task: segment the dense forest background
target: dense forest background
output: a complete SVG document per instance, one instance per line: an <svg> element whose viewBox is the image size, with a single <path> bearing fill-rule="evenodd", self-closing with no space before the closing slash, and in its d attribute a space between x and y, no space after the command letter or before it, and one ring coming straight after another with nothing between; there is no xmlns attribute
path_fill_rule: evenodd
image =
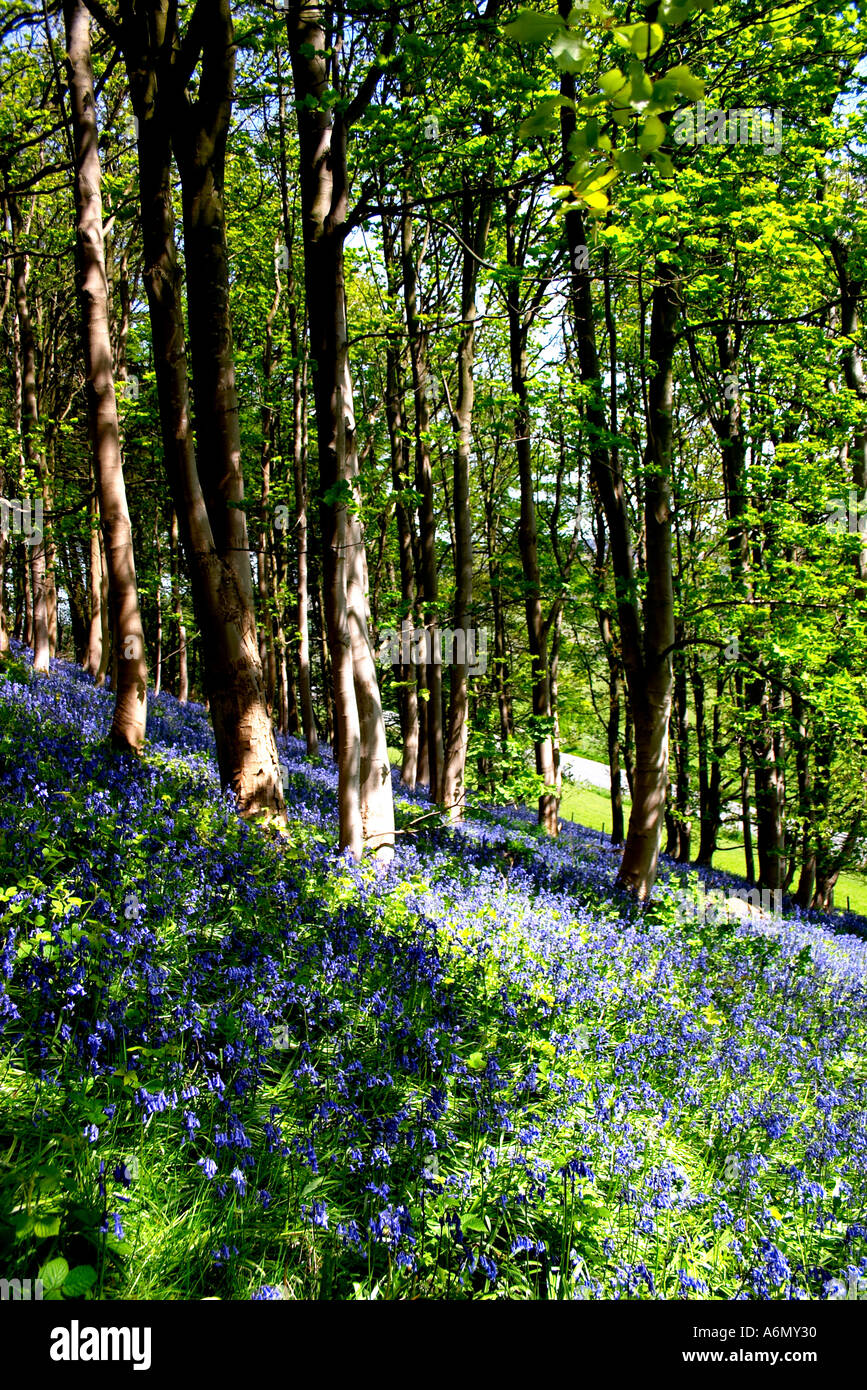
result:
<svg viewBox="0 0 867 1390"><path fill-rule="evenodd" d="M828 907L840 874L864 865L867 800L867 403L861 318L865 271L864 6L833 3L561 4L530 12L496 3L233 4L226 0L73 0L37 11L3 0L0 66L0 463L5 504L0 562L0 631L32 646L37 672L58 655L79 663L117 694L113 736L120 748L142 748L148 687L209 704L222 776L247 816L282 816L283 781L272 728L337 751L341 846L388 857L394 836L389 759L454 820L473 790L489 802L538 802L541 825L557 834L566 750L609 764L611 840L626 844L619 879L641 898L652 888L659 851L707 866L726 839L742 843L747 879L809 907Z"/></svg>

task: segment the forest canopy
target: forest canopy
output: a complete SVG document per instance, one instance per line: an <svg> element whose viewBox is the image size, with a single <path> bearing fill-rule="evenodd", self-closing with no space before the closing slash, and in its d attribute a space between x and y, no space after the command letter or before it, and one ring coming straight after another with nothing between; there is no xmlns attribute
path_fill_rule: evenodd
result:
<svg viewBox="0 0 867 1390"><path fill-rule="evenodd" d="M39 674L56 655L76 662L116 695L112 740L121 751L144 748L148 688L208 704L222 780L247 818L284 819L284 779L273 731L303 737L310 757L331 746L339 766L339 846L389 859L395 835L390 763L454 823L471 798L538 805L539 825L556 837L570 754L607 764L611 843L624 846L618 882L641 900L651 892L660 852L709 867L726 836L742 844L747 880L807 907L828 907L840 874L864 863L867 396L863 365L865 16L861 5L632 4L330 4L71 0L40 12L3 0L0 141L3 267L0 372L2 448L1 642L24 641Z"/></svg>

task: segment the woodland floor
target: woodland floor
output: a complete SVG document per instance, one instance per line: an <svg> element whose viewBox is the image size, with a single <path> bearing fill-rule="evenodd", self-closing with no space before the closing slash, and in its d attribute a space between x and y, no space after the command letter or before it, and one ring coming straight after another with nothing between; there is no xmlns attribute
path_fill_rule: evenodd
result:
<svg viewBox="0 0 867 1390"><path fill-rule="evenodd" d="M0 1265L8 1277L42 1277L48 1297L67 1298L486 1297L819 1299L865 1288L867 1262L867 922L851 914L770 919L708 911L707 891L741 886L719 870L703 876L665 861L654 903L642 911L612 892L617 853L597 829L567 822L558 843L541 838L529 813L473 809L457 830L436 825L423 796L398 794L399 846L392 866L354 865L334 852L335 772L330 760L311 765L296 741L280 744L290 769L288 834L243 824L219 790L206 712L163 695L151 700L148 744L142 760L116 759L104 747L112 699L69 665L35 681L20 649L0 677Z"/></svg>

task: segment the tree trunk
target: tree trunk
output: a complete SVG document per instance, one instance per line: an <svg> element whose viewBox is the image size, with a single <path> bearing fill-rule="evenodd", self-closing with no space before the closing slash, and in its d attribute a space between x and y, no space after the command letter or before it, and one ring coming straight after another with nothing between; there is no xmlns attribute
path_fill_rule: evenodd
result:
<svg viewBox="0 0 867 1390"><path fill-rule="evenodd" d="M531 663L531 692L536 773L543 779L547 790L539 798L537 819L548 835L556 836L559 828L559 803L556 791L546 627L543 619L535 499L530 437L531 425L527 388L527 338L532 316L522 311L520 280L515 276L509 280L507 287L511 388L514 399L514 436L519 472L520 501L519 543L524 584L526 622ZM506 194L506 239L508 264L517 270L520 259L515 227L518 193Z"/></svg>
<svg viewBox="0 0 867 1390"><path fill-rule="evenodd" d="M180 583L180 564L178 520L176 510L172 508L170 527L170 558L173 614L174 618L177 646L177 670L176 691L179 702L183 704L187 703L189 698L189 685L186 628L183 613Z"/></svg>
<svg viewBox="0 0 867 1390"><path fill-rule="evenodd" d="M620 723L623 689L623 679L609 612L603 609L599 613L600 631L608 663L608 674L609 708L606 732L610 787L610 798L612 819L611 844L619 847L624 841L624 820L621 763Z"/></svg>
<svg viewBox="0 0 867 1390"><path fill-rule="evenodd" d="M690 795L690 777L689 760L690 752L686 657L685 651L682 647L675 653L674 666L673 703L674 741L676 828L675 854L678 862L689 863L691 850L691 834L689 809ZM683 624L677 624L676 629L676 640L683 640L684 634Z"/></svg>
<svg viewBox="0 0 867 1390"><path fill-rule="evenodd" d="M70 622L73 640L73 658L76 664L84 666L89 634L89 614L85 578L82 568L75 538L70 537L61 544L61 555L70 610Z"/></svg>
<svg viewBox="0 0 867 1390"><path fill-rule="evenodd" d="M334 683L331 670L322 579L318 576L314 590L316 605L317 624L319 635L319 654L324 706L324 735L326 743L336 751L336 723L334 713L333 693Z"/></svg>
<svg viewBox="0 0 867 1390"><path fill-rule="evenodd" d="M282 782L272 727L265 706L258 653L246 526L239 504L242 499L230 338L221 189L212 175L222 168L231 89L231 23L224 3L209 28L203 118L209 129L199 129L204 170L188 144L195 118L187 109L181 120L157 82L156 64L177 48L175 13L168 0L138 0L120 32L137 122L145 281L150 313L164 455L187 562L198 625L205 696L212 715L222 785L233 787L242 814L283 813ZM175 244L171 181L171 132L174 127L186 143L188 235L185 259L195 272L190 298L191 336L199 342L201 401L196 413L203 424L203 476L199 475L191 430L180 272ZM228 413L212 419L215 408Z"/></svg>
<svg viewBox="0 0 867 1390"><path fill-rule="evenodd" d="M289 330L292 356L292 448L295 513L295 537L297 548L297 589L296 624L298 631L298 678L302 729L309 757L319 757L319 743L312 698L309 611L308 538L308 499L306 417L307 366L304 357L303 333L299 330L296 287L293 227L289 212L285 104L279 45L276 50L279 141L281 179L280 186L284 241L288 257L287 290ZM290 682L285 640L280 647L281 680L285 693L285 711L281 702L281 721L289 722L289 692Z"/></svg>
<svg viewBox="0 0 867 1390"><path fill-rule="evenodd" d="M400 574L401 660L395 669L398 682L402 743L401 781L406 787L414 788L417 780L419 747L419 704L415 673L411 660L405 660L404 624L410 634L414 632L416 612L416 569L409 511L403 499L403 494L409 483L409 465L406 455L404 413L405 390L401 364L400 334L394 330L386 338L386 413L391 459L391 479L395 500ZM397 301L400 290L400 273L393 229L384 215L382 221L384 257L391 313L398 315Z"/></svg>
<svg viewBox="0 0 867 1390"><path fill-rule="evenodd" d="M843 365L846 384L859 403L863 412L867 402L867 387L860 345L860 325L858 307L863 291L863 282L852 274L849 264L849 247L834 235L831 239L831 249L837 272L840 291L840 333L843 344ZM862 426L855 431L850 452L852 483L859 494L862 504L867 493L867 430ZM867 545L863 542L856 561L859 583L867 584ZM859 522L859 530L865 525L863 518Z"/></svg>
<svg viewBox="0 0 867 1390"><path fill-rule="evenodd" d="M411 204L407 195L403 203L401 219L401 264L411 368L414 412L416 490L420 498L418 506L421 586L428 657L425 673L425 687L428 692L424 721L426 728L426 775L432 803L440 803L443 798L444 743L442 709L443 695L438 606L438 579L436 559L436 525L430 445L430 386L426 330L421 317L418 283L419 269L414 252Z"/></svg>
<svg viewBox="0 0 867 1390"><path fill-rule="evenodd" d="M329 108L326 97L329 87L323 6L291 0L286 16L298 115L301 202L310 350L314 362L313 385L317 426L321 498L320 508L326 617L333 673L338 752L339 846L358 858L365 843L383 860L393 856L394 814L386 737L369 627L367 569L360 506L353 392L349 366L344 274L344 247L347 189L346 144L348 127L372 97L380 69L374 69L348 109Z"/></svg>
<svg viewBox="0 0 867 1390"><path fill-rule="evenodd" d="M94 493L89 506L90 528L89 569L90 620L84 669L90 673L98 686L104 686L109 656L108 588L107 575L96 498Z"/></svg>
<svg viewBox="0 0 867 1390"><path fill-rule="evenodd" d="M816 842L811 821L813 809L812 800L811 746L803 700L798 692L792 692L792 717L795 728L795 746L800 820L802 825L800 874L794 900L797 905L805 909L812 906L816 886L817 866Z"/></svg>
<svg viewBox="0 0 867 1390"><path fill-rule="evenodd" d="M283 814L282 779L259 658L248 532L245 514L240 432L229 299L229 281L223 191L226 147L233 97L235 46L229 0L213 0L207 27L198 31L203 51L198 98L180 92L172 110L172 137L181 180L189 326L196 411L196 453L198 477L219 570L217 601L223 650L214 651L205 624L201 624L206 662L213 655L208 674L208 692L223 784L232 785L244 813Z"/></svg>
<svg viewBox="0 0 867 1390"><path fill-rule="evenodd" d="M451 662L448 722L443 780L443 804L452 820L461 820L464 814L466 791L466 757L468 741L468 673L471 665L467 654L471 636L473 588L472 515L470 501L470 459L474 397L474 356L477 312L475 300L480 260L484 257L491 220L493 200L486 182L480 195L477 213L469 180L465 177L462 201L463 264L461 298L461 328L457 366L458 388L453 420L455 434L453 499L455 527L455 550L454 654L461 656Z"/></svg>
<svg viewBox="0 0 867 1390"><path fill-rule="evenodd" d="M276 597L271 584L272 574L271 560L273 520L270 516L271 461L274 450L274 412L270 398L274 356L273 339L273 326L281 298L281 289L278 272L274 299L266 319L262 369L263 377L263 397L261 413L261 514L257 555L257 574L260 632L260 661L263 669L266 706L271 716L277 696L277 654L275 646L274 618Z"/></svg>
<svg viewBox="0 0 867 1390"><path fill-rule="evenodd" d="M574 270L572 277L572 300L581 380L591 390L586 413L590 432L590 473L605 513L617 595L622 657L629 695L635 741L631 815L617 882L642 901L648 896L655 881L668 775L668 728L672 688L672 650L674 638L672 563L669 482L671 448L672 368L679 295L676 270L662 259L657 266L657 282L652 302L650 356L656 365L649 391L644 497L647 581L642 625L635 594L632 548L621 467L605 443L607 425L601 401L601 372L597 348L589 270ZM571 264L578 267L586 239L583 215L577 210L567 212L565 219ZM577 125L572 107L560 108L564 166L568 169L574 159L567 145ZM560 91L571 103L577 88L573 74L563 73ZM557 0L564 18L571 11L571 0Z"/></svg>
<svg viewBox="0 0 867 1390"><path fill-rule="evenodd" d="M46 471L44 454L41 445L37 387L36 341L31 318L27 292L28 262L22 243L24 227L16 196L7 188L6 197L11 233L14 286L21 358L21 436L23 463L36 477L41 495L45 481ZM29 548L30 589L32 608L29 641L34 653L33 672L46 674L50 664L48 613L48 586L44 532L41 527L22 539Z"/></svg>
<svg viewBox="0 0 867 1390"><path fill-rule="evenodd" d="M155 550L156 558L156 640L154 694L159 695L162 684L163 660L163 627L162 604L162 560L159 530L159 514L156 515L154 529Z"/></svg>
<svg viewBox="0 0 867 1390"><path fill-rule="evenodd" d="M55 451L55 429L53 423L49 423L45 432L45 471L41 490L43 503L45 539L46 611L46 620L48 632L49 658L53 659L56 654L58 638L58 609L56 575L56 547L53 523L49 520L53 510L53 486Z"/></svg>
<svg viewBox="0 0 867 1390"><path fill-rule="evenodd" d="M695 862L697 866L711 867L716 850L721 821L722 805L722 764L723 750L720 738L720 706L724 685L724 676L721 670L717 673L716 697L711 718L711 731L708 730L705 703L705 683L696 657L692 667L693 702L695 710L699 789L699 817L700 825L699 846Z"/></svg>
<svg viewBox="0 0 867 1390"><path fill-rule="evenodd" d="M131 526L122 469L109 323L109 299L104 256L101 184L90 38L90 15L82 0L64 0L67 64L75 158L75 198L77 217L77 265L86 379L86 394L93 463L106 556L109 590L113 607L117 676L111 738L113 746L139 754L144 743L147 713L147 673L144 637L138 602Z"/></svg>

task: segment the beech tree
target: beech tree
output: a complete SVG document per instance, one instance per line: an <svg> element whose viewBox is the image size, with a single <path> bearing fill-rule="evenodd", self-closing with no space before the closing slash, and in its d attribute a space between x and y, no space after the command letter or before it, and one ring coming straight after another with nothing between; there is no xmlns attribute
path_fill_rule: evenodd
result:
<svg viewBox="0 0 867 1390"><path fill-rule="evenodd" d="M117 671L111 738L116 747L139 753L144 743L147 713L147 671L145 645L139 608L131 527L122 466L109 325L108 290L105 267L100 167L90 39L90 15L82 0L66 0L64 11L68 81L75 162L75 200L77 215L77 256L88 413L105 556L108 592L112 599ZM91 621L102 626L104 608L101 574L98 582L93 574L94 593L100 593L100 604ZM95 675L103 671L101 655ZM105 644L100 629L100 646L104 652Z"/></svg>
<svg viewBox="0 0 867 1390"><path fill-rule="evenodd" d="M319 452L320 510L326 615L333 672L339 782L340 845L359 859L366 844L382 859L393 853L394 817L386 735L369 626L367 562L359 506L356 424L349 362L344 273L344 242L348 229L347 136L370 101L382 72L374 62L345 108L330 105L325 94L339 82L340 19L329 7L301 2L287 6L287 25L296 99L303 238L310 348L314 361L313 384ZM384 41L386 51L394 44L394 13Z"/></svg>

